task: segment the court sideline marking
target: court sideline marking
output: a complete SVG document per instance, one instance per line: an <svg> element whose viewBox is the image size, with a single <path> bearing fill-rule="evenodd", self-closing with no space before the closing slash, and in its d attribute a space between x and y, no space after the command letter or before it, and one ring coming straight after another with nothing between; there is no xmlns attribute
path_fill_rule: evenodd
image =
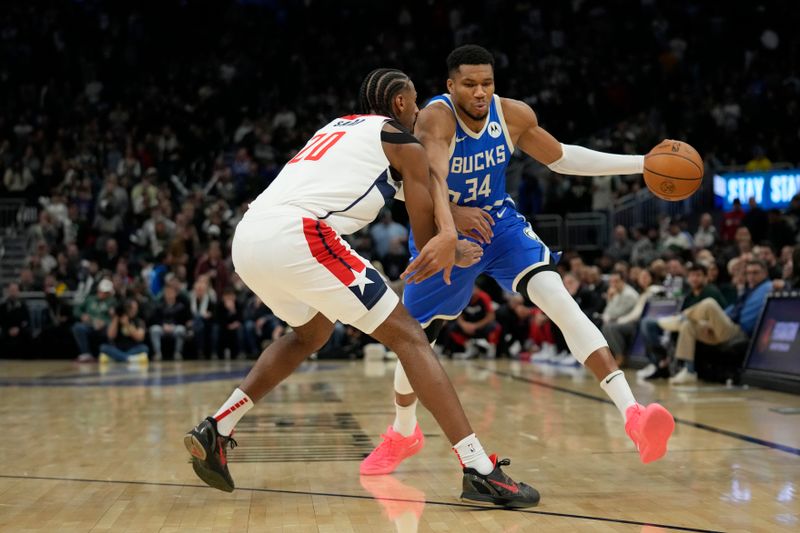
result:
<svg viewBox="0 0 800 533"><path fill-rule="evenodd" d="M675 422L681 424L723 435L746 442L766 447L797 456L800 456L800 449L786 445L719 428L698 422L682 419L675 417ZM520 376L506 371L498 370L476 365L476 368L488 371L500 376L509 377L515 380L524 382L591 400L599 402L613 405L612 401L608 399L583 392L577 391L567 388L524 376Z"/></svg>
<svg viewBox="0 0 800 533"><path fill-rule="evenodd" d="M261 488L237 487L236 491L244 491L309 496L335 497L362 500L389 501L416 503L422 503L439 506L463 508L468 510L481 511L506 511L565 518L616 523L632 525L657 527L666 529L696 533L724 533L720 531L623 519L525 509L513 509L498 507L488 507L464 503L427 500L420 500L397 498L379 498L365 495L310 491L301 491ZM91 483L125 484L130 485L210 489L210 487L203 485L162 482L152 482L125 480L109 480L47 476L27 476L0 474L0 478L24 480L61 481Z"/></svg>

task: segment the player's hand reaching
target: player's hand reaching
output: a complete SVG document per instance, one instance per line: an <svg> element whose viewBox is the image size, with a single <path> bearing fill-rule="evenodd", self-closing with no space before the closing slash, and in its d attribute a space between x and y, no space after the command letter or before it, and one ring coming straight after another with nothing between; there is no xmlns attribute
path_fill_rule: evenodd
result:
<svg viewBox="0 0 800 533"><path fill-rule="evenodd" d="M408 283L418 283L443 270L444 280L449 286L450 282L450 274L456 261L456 250L458 239L455 233L450 232L437 234L427 242L418 255L407 267L400 277Z"/></svg>
<svg viewBox="0 0 800 533"><path fill-rule="evenodd" d="M459 206L451 203L451 211L456 228L459 233L465 236L470 237L481 243L488 244L493 236L493 232L492 227L495 223L491 215L486 211L480 208L475 207Z"/></svg>
<svg viewBox="0 0 800 533"><path fill-rule="evenodd" d="M470 267L478 262L483 255L483 248L477 244L467 240L461 239L457 241L456 252L456 256L455 265L462 268Z"/></svg>

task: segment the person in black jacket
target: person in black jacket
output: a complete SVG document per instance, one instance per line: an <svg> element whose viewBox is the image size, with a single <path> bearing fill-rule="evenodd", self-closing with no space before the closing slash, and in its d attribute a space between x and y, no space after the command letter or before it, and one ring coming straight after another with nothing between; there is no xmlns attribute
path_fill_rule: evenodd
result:
<svg viewBox="0 0 800 533"><path fill-rule="evenodd" d="M219 351L226 360L234 355L243 359L244 333L242 311L236 299L236 293L231 287L224 290L221 301L219 302L216 315L219 329Z"/></svg>
<svg viewBox="0 0 800 533"><path fill-rule="evenodd" d="M31 339L29 311L24 301L19 299L19 285L11 282L6 289L6 299L0 307L0 351L7 357L23 357L27 355Z"/></svg>
<svg viewBox="0 0 800 533"><path fill-rule="evenodd" d="M166 285L163 290L163 301L155 310L149 330L151 342L154 350L154 360L158 361L162 360L162 338L165 336L174 338L174 357L176 361L182 360L182 353L188 325L191 321L189 310L184 302L178 299L176 289L170 285Z"/></svg>

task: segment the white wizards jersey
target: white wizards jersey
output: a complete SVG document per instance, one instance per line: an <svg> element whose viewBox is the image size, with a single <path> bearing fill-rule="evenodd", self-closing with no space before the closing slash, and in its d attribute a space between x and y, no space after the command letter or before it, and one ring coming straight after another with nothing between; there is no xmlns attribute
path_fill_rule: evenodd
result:
<svg viewBox="0 0 800 533"><path fill-rule="evenodd" d="M393 197L402 183L393 179L390 170L390 164L383 150L380 134L384 124L391 118L377 115L351 115L336 119L318 131L283 169L275 179L250 205L244 218L249 219L273 212L276 207L291 206L306 210L341 234L351 234L374 221L387 198Z"/></svg>

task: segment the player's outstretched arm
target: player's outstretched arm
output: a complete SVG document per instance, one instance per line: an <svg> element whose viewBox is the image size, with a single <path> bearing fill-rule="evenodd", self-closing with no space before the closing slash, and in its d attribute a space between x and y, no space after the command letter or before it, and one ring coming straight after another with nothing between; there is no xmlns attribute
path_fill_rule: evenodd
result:
<svg viewBox="0 0 800 533"><path fill-rule="evenodd" d="M590 176L639 174L644 170L644 155L634 155L612 154L588 149L580 146L563 144L556 140L552 135L539 125L535 112L525 102L503 98L502 104L506 122L514 138L518 134L516 145L524 152L554 171L561 174Z"/></svg>
<svg viewBox="0 0 800 533"><path fill-rule="evenodd" d="M474 238L480 242L488 243L493 235L491 227L495 223L491 216L480 208L458 206L450 203L447 181L449 170L450 144L455 134L455 120L449 108L437 104L426 107L419 112L415 128L415 134L424 147L430 162L431 172L437 192L434 200L437 222L440 228L447 227L453 228L460 233Z"/></svg>
<svg viewBox="0 0 800 533"><path fill-rule="evenodd" d="M390 163L403 177L403 185L405 202L415 240L420 250L420 254L401 276L409 282L421 281L444 269L445 279L449 282L449 274L455 264L457 235L454 230L436 232L436 224L434 217L433 189L428 161L425 151L421 144L415 142L401 143L383 142L383 149ZM397 129L387 123L383 130L393 133L400 133Z"/></svg>

